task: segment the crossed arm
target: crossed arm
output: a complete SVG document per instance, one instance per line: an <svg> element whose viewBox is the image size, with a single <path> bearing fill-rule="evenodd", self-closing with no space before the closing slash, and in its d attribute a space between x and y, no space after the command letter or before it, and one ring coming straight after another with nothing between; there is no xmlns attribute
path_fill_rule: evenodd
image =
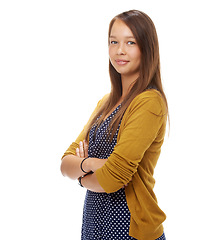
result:
<svg viewBox="0 0 220 240"><path fill-rule="evenodd" d="M64 176L68 176L72 179L76 179L82 176L86 176L81 180L83 186L92 191L97 192L113 192L118 190L131 181L132 181L133 176L136 172L141 161L148 148L150 148L155 140L155 144L151 148L158 154L160 153L160 149L164 139L166 123L166 107L157 93L149 91L140 96L127 110L128 114L123 117L124 121L123 126L120 127L121 133L113 152L108 159L88 158L83 163L83 169L87 172L94 172L94 174L87 175L81 170L80 166L83 159L88 156L88 146L86 142L81 142L78 149L76 149L80 140L84 139L84 135L81 134L76 141L70 146L62 160L61 169ZM98 183L100 182L103 187Z"/></svg>
<svg viewBox="0 0 220 240"><path fill-rule="evenodd" d="M83 186L89 190L96 192L105 192L103 188L100 185L97 179L95 174L90 174L85 176L85 173L82 171L80 166L83 159L87 157L88 157L88 145L86 141L84 141L79 143L79 148L76 149L76 155L69 155L65 156L62 160L61 167L61 171L63 175L68 177L74 180L80 177L82 177L81 182ZM83 163L82 167L85 172L95 172L95 171L103 166L107 160L108 159L88 158Z"/></svg>

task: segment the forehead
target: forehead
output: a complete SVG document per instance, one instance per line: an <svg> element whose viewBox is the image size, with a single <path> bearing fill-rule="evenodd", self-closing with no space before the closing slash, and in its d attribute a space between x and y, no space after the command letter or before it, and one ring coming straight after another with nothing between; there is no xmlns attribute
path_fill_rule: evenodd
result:
<svg viewBox="0 0 220 240"><path fill-rule="evenodd" d="M131 30L130 29L122 20L118 19L114 22L114 23L111 30L110 35L110 37L115 37L130 38L134 38L134 36Z"/></svg>

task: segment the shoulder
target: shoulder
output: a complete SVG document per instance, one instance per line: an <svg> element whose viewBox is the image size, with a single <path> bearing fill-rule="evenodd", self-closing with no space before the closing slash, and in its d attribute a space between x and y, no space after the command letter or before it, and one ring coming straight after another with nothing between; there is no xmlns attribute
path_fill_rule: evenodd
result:
<svg viewBox="0 0 220 240"><path fill-rule="evenodd" d="M110 94L108 93L109 94L105 94L101 100L100 99L97 105L98 109L99 108L108 100Z"/></svg>
<svg viewBox="0 0 220 240"><path fill-rule="evenodd" d="M142 112L148 111L149 113L149 111L156 115L162 115L166 114L167 111L165 102L160 92L154 89L149 89L151 90L147 90L136 96L132 101L128 108L128 111L131 111L135 109L139 111L144 111Z"/></svg>

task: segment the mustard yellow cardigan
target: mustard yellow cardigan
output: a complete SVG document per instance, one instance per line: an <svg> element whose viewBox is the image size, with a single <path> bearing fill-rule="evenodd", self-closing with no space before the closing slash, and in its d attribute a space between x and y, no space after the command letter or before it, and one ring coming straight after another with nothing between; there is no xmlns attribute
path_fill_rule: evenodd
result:
<svg viewBox="0 0 220 240"><path fill-rule="evenodd" d="M131 214L129 235L139 240L154 240L163 234L163 228L162 223L166 217L165 213L158 206L156 197L153 191L155 181L153 177L155 167L161 151L161 147L163 143L165 134L167 115L167 111L165 103L160 93L156 90L152 89L144 92L135 97L127 109L122 119L120 128L118 133L117 142L113 152L108 159L104 166L95 172L98 182L107 193L115 192L127 184L125 191L127 203ZM76 147L79 147L79 142L85 139L84 129L73 144L72 143L63 156L70 154L75 154ZM98 103L93 115L102 104L106 96Z"/></svg>

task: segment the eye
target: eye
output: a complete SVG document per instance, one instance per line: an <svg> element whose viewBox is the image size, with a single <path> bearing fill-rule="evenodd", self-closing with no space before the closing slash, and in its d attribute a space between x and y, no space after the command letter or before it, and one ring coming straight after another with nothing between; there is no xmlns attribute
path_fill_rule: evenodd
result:
<svg viewBox="0 0 220 240"><path fill-rule="evenodd" d="M111 41L111 44L117 44L117 41Z"/></svg>
<svg viewBox="0 0 220 240"><path fill-rule="evenodd" d="M132 45L136 44L136 43L132 41L128 41L128 45Z"/></svg>

